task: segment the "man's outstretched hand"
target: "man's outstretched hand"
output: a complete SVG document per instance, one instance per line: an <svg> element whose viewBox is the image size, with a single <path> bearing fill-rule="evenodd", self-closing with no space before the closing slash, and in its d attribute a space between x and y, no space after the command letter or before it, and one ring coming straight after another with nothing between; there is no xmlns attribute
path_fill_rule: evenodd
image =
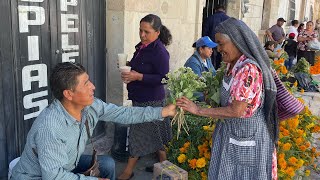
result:
<svg viewBox="0 0 320 180"><path fill-rule="evenodd" d="M177 112L176 111L176 105L172 104L170 104L168 105L164 107L163 106L162 113L162 117L166 117L171 116L171 117L175 116Z"/></svg>

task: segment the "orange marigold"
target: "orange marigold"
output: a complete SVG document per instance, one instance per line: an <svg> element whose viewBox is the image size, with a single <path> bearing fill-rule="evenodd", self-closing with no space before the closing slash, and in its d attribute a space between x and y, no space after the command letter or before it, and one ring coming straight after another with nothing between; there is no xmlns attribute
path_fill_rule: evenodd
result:
<svg viewBox="0 0 320 180"><path fill-rule="evenodd" d="M285 145L284 143L282 147L284 151L289 151L290 150L292 145L289 143L285 143Z"/></svg>
<svg viewBox="0 0 320 180"><path fill-rule="evenodd" d="M298 148L302 151L304 151L308 148L304 145L302 145Z"/></svg>
<svg viewBox="0 0 320 180"><path fill-rule="evenodd" d="M284 171L291 177L294 177L295 175L295 171L293 167L286 167L288 168Z"/></svg>
<svg viewBox="0 0 320 180"><path fill-rule="evenodd" d="M294 157L290 157L288 160L288 162L292 165L296 166L296 163L299 161Z"/></svg>
<svg viewBox="0 0 320 180"><path fill-rule="evenodd" d="M193 169L197 168L196 167L196 165L197 159L193 159L188 161L189 163L189 167Z"/></svg>

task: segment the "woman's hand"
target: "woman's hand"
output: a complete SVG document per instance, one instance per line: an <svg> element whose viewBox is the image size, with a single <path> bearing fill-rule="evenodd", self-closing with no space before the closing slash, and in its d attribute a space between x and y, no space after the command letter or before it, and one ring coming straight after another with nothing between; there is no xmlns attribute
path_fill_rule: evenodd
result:
<svg viewBox="0 0 320 180"><path fill-rule="evenodd" d="M176 100L176 105L189 112L196 115L199 115L199 111L200 109L194 102L183 96L183 97L180 98Z"/></svg>
<svg viewBox="0 0 320 180"><path fill-rule="evenodd" d="M129 72L122 72L121 75L122 80L126 83L129 83L133 81L142 81L143 77L143 74L137 72L133 70Z"/></svg>

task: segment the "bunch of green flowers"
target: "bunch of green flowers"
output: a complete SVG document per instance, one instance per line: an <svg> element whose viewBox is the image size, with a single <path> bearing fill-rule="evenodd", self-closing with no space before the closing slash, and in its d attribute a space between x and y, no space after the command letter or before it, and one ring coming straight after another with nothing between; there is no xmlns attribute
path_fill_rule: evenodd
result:
<svg viewBox="0 0 320 180"><path fill-rule="evenodd" d="M212 72L202 72L202 75L205 80L206 86L204 89L204 93L206 98L206 102L210 104L209 105L213 107L217 107L220 106L220 87L222 86L222 82L224 74L224 72L226 68L226 64L222 62L221 65L221 66L217 71L215 76L213 76Z"/></svg>
<svg viewBox="0 0 320 180"><path fill-rule="evenodd" d="M196 100L197 96L196 98L193 93L202 91L206 86L206 85L200 77L193 72L191 68L187 67L182 67L172 72L169 72L166 76L166 78L162 79L162 83L166 83L167 87L170 92L169 98L169 102L173 103L174 104L176 103L176 99L180 98L184 96L191 100ZM173 126L176 122L178 126L177 133L177 140L178 138L182 127L183 128L187 134L189 129L185 120L183 108L179 108L177 113L172 120L171 123Z"/></svg>

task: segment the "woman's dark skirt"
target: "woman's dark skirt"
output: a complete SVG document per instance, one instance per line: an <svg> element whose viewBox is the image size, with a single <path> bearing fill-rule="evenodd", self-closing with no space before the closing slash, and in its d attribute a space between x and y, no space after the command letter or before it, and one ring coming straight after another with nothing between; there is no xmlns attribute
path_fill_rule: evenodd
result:
<svg viewBox="0 0 320 180"><path fill-rule="evenodd" d="M168 144L172 137L172 133L171 129L170 118L166 118L162 121L156 121L136 124L130 125L129 136L129 149L130 155L134 157L138 157L153 153L159 150L165 150L164 145ZM144 107L148 106L157 107L164 107L165 103L164 99L159 101L152 101L140 103L136 102L133 102L133 106Z"/></svg>
<svg viewBox="0 0 320 180"><path fill-rule="evenodd" d="M297 55L297 61L299 61L301 57L307 58L306 59L310 64L311 65L313 66L315 61L315 51L304 51L298 50Z"/></svg>

